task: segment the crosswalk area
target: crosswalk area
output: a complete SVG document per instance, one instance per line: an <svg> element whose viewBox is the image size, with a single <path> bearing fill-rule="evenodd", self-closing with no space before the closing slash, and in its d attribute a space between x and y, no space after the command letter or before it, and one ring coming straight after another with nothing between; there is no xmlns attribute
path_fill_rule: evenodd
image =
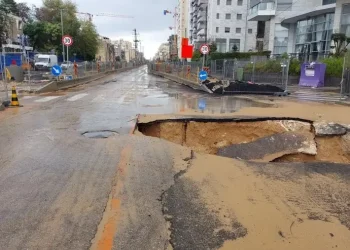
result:
<svg viewBox="0 0 350 250"><path fill-rule="evenodd" d="M294 99L309 101L322 102L340 102L347 101L349 97L345 96L344 96L339 93L335 92L320 91L315 89L289 89L290 94L289 96Z"/></svg>
<svg viewBox="0 0 350 250"><path fill-rule="evenodd" d="M48 96L39 96L41 95L35 96L24 96L20 97L20 101L38 103L47 103L53 101L61 100L69 102L74 102L85 98L90 94L86 93L82 93L71 96L66 95Z"/></svg>

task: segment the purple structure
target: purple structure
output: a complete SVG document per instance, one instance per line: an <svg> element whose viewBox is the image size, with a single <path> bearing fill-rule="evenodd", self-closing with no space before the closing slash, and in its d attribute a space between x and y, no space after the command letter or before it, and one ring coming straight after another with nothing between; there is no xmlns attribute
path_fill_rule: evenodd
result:
<svg viewBox="0 0 350 250"><path fill-rule="evenodd" d="M325 78L326 65L321 63L305 63L301 65L301 74L299 84L299 86L318 87L322 87L324 86Z"/></svg>

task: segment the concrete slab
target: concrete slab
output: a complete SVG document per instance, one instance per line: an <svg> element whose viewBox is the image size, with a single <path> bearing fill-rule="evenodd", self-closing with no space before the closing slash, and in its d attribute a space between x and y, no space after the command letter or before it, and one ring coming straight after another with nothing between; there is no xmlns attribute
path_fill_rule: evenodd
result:
<svg viewBox="0 0 350 250"><path fill-rule="evenodd" d="M252 160L259 161L268 162L287 154L299 153L303 153L311 155L316 155L317 151L316 144L313 139L313 135L310 133L300 134L302 133L289 132L284 133L276 134L259 139L252 142L236 144L224 147L219 149L217 155L233 158L247 160Z"/></svg>

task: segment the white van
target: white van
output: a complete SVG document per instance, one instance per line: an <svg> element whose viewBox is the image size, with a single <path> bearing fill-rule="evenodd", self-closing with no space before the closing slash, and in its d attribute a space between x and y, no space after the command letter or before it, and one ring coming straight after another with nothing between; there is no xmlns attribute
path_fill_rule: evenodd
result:
<svg viewBox="0 0 350 250"><path fill-rule="evenodd" d="M43 69L44 70L50 69L50 68L58 63L58 60L56 55L51 55L39 54L35 56L35 68L39 70Z"/></svg>

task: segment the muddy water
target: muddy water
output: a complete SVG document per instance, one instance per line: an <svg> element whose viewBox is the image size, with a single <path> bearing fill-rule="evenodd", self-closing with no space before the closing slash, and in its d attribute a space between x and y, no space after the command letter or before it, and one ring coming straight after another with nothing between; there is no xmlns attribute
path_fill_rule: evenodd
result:
<svg viewBox="0 0 350 250"><path fill-rule="evenodd" d="M164 139L174 143L189 147L197 152L224 156L231 158L264 162L276 161L281 162L319 162L350 163L350 141L347 135L343 136L332 136L324 137L315 135L312 123L293 120L243 120L231 121L222 119L220 120L187 120L176 119L170 120L157 121L149 123L138 123L138 130L145 135Z"/></svg>
<svg viewBox="0 0 350 250"><path fill-rule="evenodd" d="M246 107L273 107L275 104L269 104L255 101L247 99L241 97L229 96L209 96L205 94L191 93L186 94L172 93L164 93L163 91L155 92L153 90L152 94L145 93L144 96L139 97L138 100L139 107L144 108L153 108L161 110L165 110L171 112L182 112L188 110L196 110L201 112L212 113L232 113ZM158 113L158 112L153 112L151 113ZM160 114L165 112L159 112Z"/></svg>

